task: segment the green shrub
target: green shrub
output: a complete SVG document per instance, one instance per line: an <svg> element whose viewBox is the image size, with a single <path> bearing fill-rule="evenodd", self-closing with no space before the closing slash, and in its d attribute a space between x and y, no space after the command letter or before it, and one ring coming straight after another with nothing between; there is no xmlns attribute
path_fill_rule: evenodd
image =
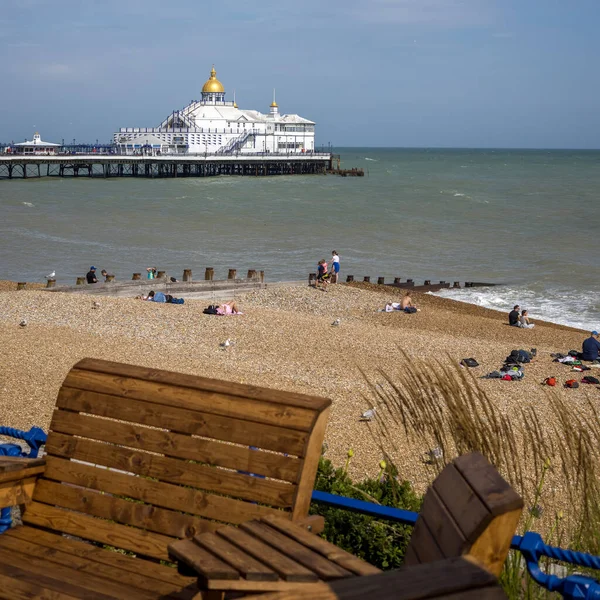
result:
<svg viewBox="0 0 600 600"><path fill-rule="evenodd" d="M311 514L322 515L325 519L325 529L322 536L332 543L382 569L392 569L402 565L405 551L412 533L412 527L383 521L364 515L313 503L311 507ZM397 469L392 465L383 463L379 478L370 479L354 484L344 468L335 469L330 460L321 457L315 484L315 490L408 510L419 511L422 499L412 489L411 484L405 481L399 482Z"/></svg>

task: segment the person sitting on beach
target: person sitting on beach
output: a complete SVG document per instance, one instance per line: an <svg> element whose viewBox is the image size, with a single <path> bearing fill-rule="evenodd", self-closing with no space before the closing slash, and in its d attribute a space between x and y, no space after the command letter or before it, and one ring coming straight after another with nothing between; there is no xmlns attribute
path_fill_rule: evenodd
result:
<svg viewBox="0 0 600 600"><path fill-rule="evenodd" d="M528 314L528 310L524 309L523 310L519 319L519 326L523 328L534 328L535 325L529 321Z"/></svg>
<svg viewBox="0 0 600 600"><path fill-rule="evenodd" d="M235 301L232 301L224 303L218 306L216 314L224 316L225 315L233 315L240 314L240 311Z"/></svg>
<svg viewBox="0 0 600 600"><path fill-rule="evenodd" d="M335 249L332 253L332 263L331 267L333 274L331 280L332 283L338 283L338 276L340 268L340 257Z"/></svg>
<svg viewBox="0 0 600 600"><path fill-rule="evenodd" d="M407 291L401 301L400 305L400 309L407 313L416 313L418 309L412 302L411 296L409 291Z"/></svg>
<svg viewBox="0 0 600 600"><path fill-rule="evenodd" d="M512 311L510 312L508 317L509 321L509 325L512 326L518 327L519 325L519 317L520 317L519 313L520 307L519 305L515 305Z"/></svg>
<svg viewBox="0 0 600 600"><path fill-rule="evenodd" d="M96 272L96 268L95 266L91 266L89 271L86 275L86 279L88 284L94 284L98 282L95 272Z"/></svg>
<svg viewBox="0 0 600 600"><path fill-rule="evenodd" d="M582 352L579 356L580 360L590 361L594 361L599 359L600 346L600 342L598 339L599 335L597 331L593 330L589 338L585 339L582 345Z"/></svg>
<svg viewBox="0 0 600 600"><path fill-rule="evenodd" d="M315 286L316 287L321 284L323 291L327 291L327 286L329 282L329 278L330 276L327 270L327 262L323 258L318 264L317 278Z"/></svg>

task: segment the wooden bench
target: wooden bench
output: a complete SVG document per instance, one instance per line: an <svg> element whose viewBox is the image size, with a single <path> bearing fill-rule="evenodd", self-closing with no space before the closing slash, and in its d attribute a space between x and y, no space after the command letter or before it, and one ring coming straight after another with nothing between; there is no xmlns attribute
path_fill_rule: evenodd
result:
<svg viewBox="0 0 600 600"><path fill-rule="evenodd" d="M406 552L404 564L408 566L467 555L498 578L501 572L523 508L523 502L521 498L490 463L479 453L472 453L457 458L443 469L428 490Z"/></svg>
<svg viewBox="0 0 600 600"><path fill-rule="evenodd" d="M0 598L92 599L123 598L192 597L197 591L196 578L184 576L165 563L169 560L167 545L178 539L274 514L298 522L307 516L331 401L325 399L85 358L70 371L60 389L46 447L46 464L24 460L22 469L0 465L0 497L25 505L22 524L0 535Z"/></svg>

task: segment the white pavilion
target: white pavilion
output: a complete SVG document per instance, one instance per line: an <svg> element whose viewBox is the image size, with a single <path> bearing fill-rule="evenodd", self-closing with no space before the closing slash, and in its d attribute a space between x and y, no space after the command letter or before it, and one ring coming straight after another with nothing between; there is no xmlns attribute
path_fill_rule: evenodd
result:
<svg viewBox="0 0 600 600"><path fill-rule="evenodd" d="M40 135L37 131L33 136L33 140L23 142L14 144L10 147L10 153L18 154L39 155L56 155L61 147L61 144L48 142L42 140Z"/></svg>
<svg viewBox="0 0 600 600"><path fill-rule="evenodd" d="M314 152L315 123L296 114L280 114L274 95L268 115L255 110L239 109L235 101L225 101L225 89L217 77L213 66L209 78L202 87L201 101L194 101L183 109L172 113L156 128L121 128L114 136L114 141L121 152L131 154L186 153L199 154L254 154L258 153L295 154Z"/></svg>

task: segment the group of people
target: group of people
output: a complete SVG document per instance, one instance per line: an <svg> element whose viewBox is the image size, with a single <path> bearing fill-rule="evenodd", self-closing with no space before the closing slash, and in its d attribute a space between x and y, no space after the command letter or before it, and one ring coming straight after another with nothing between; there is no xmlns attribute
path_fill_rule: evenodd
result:
<svg viewBox="0 0 600 600"><path fill-rule="evenodd" d="M522 328L527 328L529 329L534 328L534 324L530 322L527 309L523 309L522 312L519 305L515 305L513 309L509 314L508 318L509 320L509 325Z"/></svg>
<svg viewBox="0 0 600 600"><path fill-rule="evenodd" d="M86 275L86 279L88 284L93 284L98 283L98 279L96 275L96 267L91 265L90 269ZM101 269L101 276L104 277L104 281L106 282L109 275L105 269Z"/></svg>
<svg viewBox="0 0 600 600"><path fill-rule="evenodd" d="M396 302L389 301L386 305L384 310L385 312L402 311L406 313L416 313L419 309L413 304L411 296L409 291L407 291L402 299L400 303Z"/></svg>
<svg viewBox="0 0 600 600"><path fill-rule="evenodd" d="M317 269L317 276L315 286L317 288L320 284L322 290L327 292L327 285L330 283L337 283L340 269L340 257L336 250L332 251L331 267L329 270L327 261L323 259L319 261Z"/></svg>

